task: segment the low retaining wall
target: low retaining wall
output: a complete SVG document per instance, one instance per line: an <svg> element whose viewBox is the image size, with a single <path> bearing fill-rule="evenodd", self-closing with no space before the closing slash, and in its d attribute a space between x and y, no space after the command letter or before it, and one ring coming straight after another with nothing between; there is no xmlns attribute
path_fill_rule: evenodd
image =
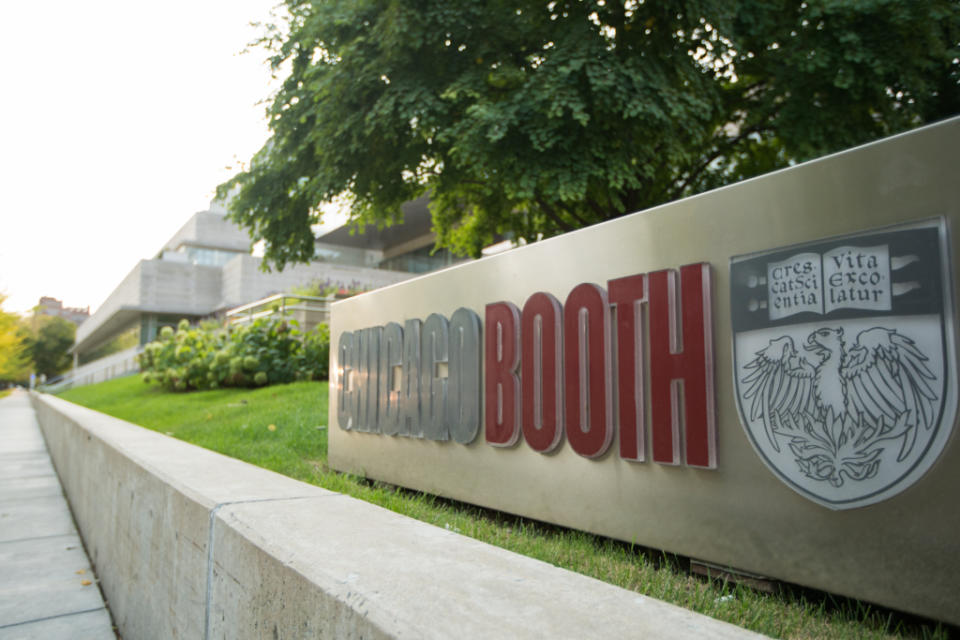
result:
<svg viewBox="0 0 960 640"><path fill-rule="evenodd" d="M748 631L400 515L356 499L315 487L49 396L33 394L34 404L48 447L119 630L124 638L179 638L316 637L359 638L588 637L727 638L758 637Z"/></svg>

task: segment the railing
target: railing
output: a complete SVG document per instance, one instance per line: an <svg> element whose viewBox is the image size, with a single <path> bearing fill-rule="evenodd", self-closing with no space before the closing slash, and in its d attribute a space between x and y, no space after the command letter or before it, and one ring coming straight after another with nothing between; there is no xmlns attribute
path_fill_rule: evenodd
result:
<svg viewBox="0 0 960 640"><path fill-rule="evenodd" d="M301 330L305 332L310 330L320 323L328 323L330 318L330 303L336 298L330 297L321 297L291 294L277 294L228 310L225 315L226 324L246 324L251 323L260 318L277 315L297 320Z"/></svg>
<svg viewBox="0 0 960 640"><path fill-rule="evenodd" d="M140 368L136 358L142 350L141 345L109 355L89 363L79 366L60 377L40 386L41 391L52 393L71 388L95 383L138 372Z"/></svg>

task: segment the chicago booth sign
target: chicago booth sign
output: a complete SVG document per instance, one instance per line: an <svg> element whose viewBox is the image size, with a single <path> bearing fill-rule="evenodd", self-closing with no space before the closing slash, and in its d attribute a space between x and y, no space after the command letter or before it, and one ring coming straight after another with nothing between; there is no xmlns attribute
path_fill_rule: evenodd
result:
<svg viewBox="0 0 960 640"><path fill-rule="evenodd" d="M954 506L960 486L960 447L957 443L956 249L960 244L960 180L956 180L956 149L960 148L960 117L927 128L338 302L332 311L329 461L333 468L463 501L591 532L960 624L955 594L960 593L960 510Z"/></svg>
<svg viewBox="0 0 960 640"><path fill-rule="evenodd" d="M588 459L605 455L619 426L619 456L625 460L645 460L647 397L644 380L649 377L652 457L656 462L712 468L716 466L710 281L709 265L696 265L612 279L603 287L588 282L571 289L563 304L550 292L538 291L529 296L521 309L508 300L486 304L484 330L477 312L459 307L449 319L435 312L423 320L415 318L340 334L337 349L337 422L341 429L470 444L477 438L483 404L485 443L499 447L513 447L521 437L535 452L550 453L566 438L574 452ZM649 348L645 348L642 333L645 306L649 324ZM686 449L681 457L681 428ZM481 360L486 373L481 386Z"/></svg>

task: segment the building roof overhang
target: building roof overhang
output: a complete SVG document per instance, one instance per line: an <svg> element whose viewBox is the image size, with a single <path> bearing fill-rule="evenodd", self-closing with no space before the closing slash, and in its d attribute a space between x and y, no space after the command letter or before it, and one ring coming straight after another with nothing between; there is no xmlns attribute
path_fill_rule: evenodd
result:
<svg viewBox="0 0 960 640"><path fill-rule="evenodd" d="M206 313L198 313L197 308L153 308L149 306L138 306L131 305L119 307L70 348L69 354L87 352L99 347L129 328L139 321L141 317L147 314L157 314L190 318L202 317L214 313L214 308Z"/></svg>
<svg viewBox="0 0 960 640"><path fill-rule="evenodd" d="M432 218L428 209L429 197L425 196L406 203L402 206L403 222L379 229L374 225L367 225L362 233L359 233L353 225L345 224L315 239L319 242L361 249L380 250L388 250L392 247L406 243L430 233L432 228Z"/></svg>

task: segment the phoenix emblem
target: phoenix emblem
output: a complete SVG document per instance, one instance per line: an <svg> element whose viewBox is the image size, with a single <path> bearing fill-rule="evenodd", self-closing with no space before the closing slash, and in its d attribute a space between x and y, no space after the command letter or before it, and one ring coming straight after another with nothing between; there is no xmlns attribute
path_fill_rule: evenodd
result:
<svg viewBox="0 0 960 640"><path fill-rule="evenodd" d="M800 352L789 335L773 339L744 366L746 374L741 380L746 411L751 419L762 424L765 434L774 450L780 453L783 442L788 445L805 476L840 487L846 479L861 480L877 475L882 451L890 446L898 446L897 460L902 461L912 452L919 429L930 430L936 422L940 401L933 388L937 377L927 365L928 359L910 338L892 329L876 327L860 331L852 345L846 343L843 328L822 327L810 333Z"/></svg>

